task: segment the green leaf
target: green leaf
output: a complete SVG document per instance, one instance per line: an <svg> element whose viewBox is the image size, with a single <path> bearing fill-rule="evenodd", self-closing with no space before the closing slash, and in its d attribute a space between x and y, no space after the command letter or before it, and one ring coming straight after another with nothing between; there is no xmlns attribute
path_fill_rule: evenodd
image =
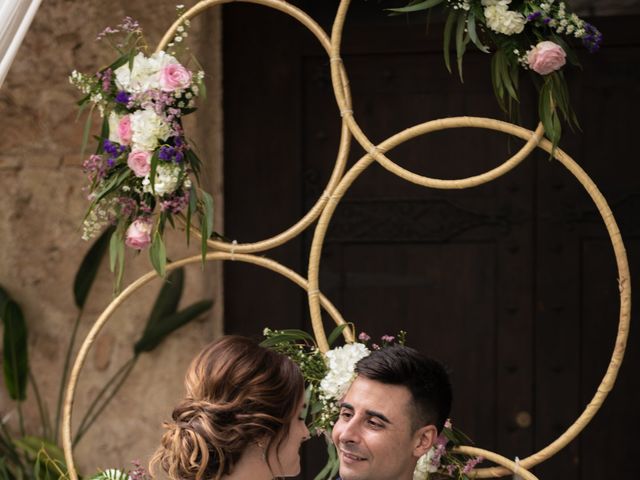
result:
<svg viewBox="0 0 640 480"><path fill-rule="evenodd" d="M186 235L187 245L191 244L190 243L191 232L192 218L193 213L197 211L197 206L198 200L197 193L197 189L192 188L189 193L189 200L186 217Z"/></svg>
<svg viewBox="0 0 640 480"><path fill-rule="evenodd" d="M124 233L124 225L122 221L118 226L111 236L109 245L110 263L110 271L114 273L116 277L114 285L114 293L119 293L124 273L125 248Z"/></svg>
<svg viewBox="0 0 640 480"><path fill-rule="evenodd" d="M2 311L3 313L6 304L11 298L7 292L0 285L0 315Z"/></svg>
<svg viewBox="0 0 640 480"><path fill-rule="evenodd" d="M5 384L10 397L14 400L23 401L26 399L26 395L28 375L28 357L27 336L28 338L27 326L22 312L17 303L10 299L5 301L3 312L0 312L4 326L3 350L3 363Z"/></svg>
<svg viewBox="0 0 640 480"><path fill-rule="evenodd" d="M295 329L286 329L284 330L280 330L276 333L272 333L269 337L262 341L259 345L266 347L270 347L282 343L291 343L295 341L304 341L310 343L315 344L315 340L313 336L303 330Z"/></svg>
<svg viewBox="0 0 640 480"><path fill-rule="evenodd" d="M456 48L457 66L461 83L463 83L462 64L464 54L466 49L466 45L469 41L464 37L466 22L466 14L460 14L457 19L456 36Z"/></svg>
<svg viewBox="0 0 640 480"><path fill-rule="evenodd" d="M443 48L444 58L446 67L450 74L452 72L450 62L450 45L451 37L453 30L453 26L458 16L458 12L455 10L451 10L446 20L444 29Z"/></svg>
<svg viewBox="0 0 640 480"><path fill-rule="evenodd" d="M96 154L100 154L104 152L104 142L101 140L108 139L109 137L109 129L108 116L105 114L102 125L101 130L100 138L98 142L98 145L96 150Z"/></svg>
<svg viewBox="0 0 640 480"><path fill-rule="evenodd" d="M145 331L141 339L137 341L133 348L136 355L145 352L153 351L169 334L198 317L212 307L214 301L208 300L203 300L192 305L179 312L173 314L163 318L152 326L149 330Z"/></svg>
<svg viewBox="0 0 640 480"><path fill-rule="evenodd" d="M162 277L164 277L166 272L166 251L164 243L162 237L157 230L154 235L153 240L151 246L149 250L149 257L152 264L157 273Z"/></svg>
<svg viewBox="0 0 640 480"><path fill-rule="evenodd" d="M81 152L80 154L83 158L85 153L88 142L90 132L92 123L92 119L93 105L87 116L83 130L82 142L81 147Z"/></svg>
<svg viewBox="0 0 640 480"><path fill-rule="evenodd" d="M88 210L89 211L97 205L99 201L103 199L107 195L115 190L120 187L129 176L133 173L132 170L125 166L123 166L120 170L113 173L106 182L102 190L95 195L90 206Z"/></svg>
<svg viewBox="0 0 640 480"><path fill-rule="evenodd" d="M384 10L394 12L401 13L407 13L419 11L426 10L438 5L445 0L426 0L418 3L414 3L404 7L394 8L389 8Z"/></svg>
<svg viewBox="0 0 640 480"><path fill-rule="evenodd" d="M471 10L468 14L466 22L467 22L467 29L469 37L474 44L478 49L484 53L489 53L489 48L483 44L479 39L477 35L476 28L476 24L475 13Z"/></svg>
<svg viewBox="0 0 640 480"><path fill-rule="evenodd" d="M184 268L180 268L172 271L167 277L156 299L146 324L144 332L146 332L165 317L176 313L179 302L183 293L184 279Z"/></svg>
<svg viewBox="0 0 640 480"><path fill-rule="evenodd" d="M110 243L110 237L112 237L114 231L114 227L110 227L104 231L91 247L83 259L75 276L73 289L76 306L80 309L83 308L90 290L96 277L100 265Z"/></svg>
<svg viewBox="0 0 640 480"><path fill-rule="evenodd" d="M214 210L213 199L211 195L206 191L202 190L202 196L207 222L207 230L202 232L208 240L210 238L213 231L214 217Z"/></svg>
<svg viewBox="0 0 640 480"><path fill-rule="evenodd" d="M328 341L329 346L333 345L333 344L337 339L342 334L345 329L350 327L351 325L350 323L346 323L336 327L330 334L327 341Z"/></svg>
<svg viewBox="0 0 640 480"><path fill-rule="evenodd" d="M153 193L155 194L155 178L157 170L158 163L159 161L159 149L157 149L153 154L150 161L150 171L149 178L151 185Z"/></svg>

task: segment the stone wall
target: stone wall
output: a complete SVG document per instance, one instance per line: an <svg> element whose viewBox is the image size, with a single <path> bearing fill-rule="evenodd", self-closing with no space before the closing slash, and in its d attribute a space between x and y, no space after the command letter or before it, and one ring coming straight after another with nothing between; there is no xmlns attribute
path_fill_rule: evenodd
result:
<svg viewBox="0 0 640 480"><path fill-rule="evenodd" d="M97 33L128 15L139 21L153 47L175 18L175 3L168 1L146 0L110 0L48 0L43 2L0 92L0 199L0 283L21 305L28 323L31 368L50 412L53 416L66 347L76 315L72 292L74 274L90 244L81 240L80 224L87 204L82 188L85 181L81 168L80 148L84 118L76 122L78 93L66 80L72 69L91 73L114 59L115 52L103 43L94 41ZM121 392L75 450L75 457L82 474L92 474L99 468L125 466L133 459L145 460L159 442L162 423L183 391L182 378L189 361L203 344L222 332L222 302L221 265L208 265L204 270L198 265L189 267L183 305L204 298L214 298L216 309L201 320L182 328L153 352L142 356ZM194 21L189 43L207 72L208 95L205 105L185 123L189 136L195 139L205 166L205 186L216 198L216 230L222 230L220 11L216 9L201 15ZM99 336L82 373L77 392L73 419L78 422L92 397L115 371L131 356L133 342L139 336L161 282L155 281L122 306ZM112 299L112 276L104 264L83 316L78 338L82 340L95 319ZM183 233L170 234L168 252L173 259L198 253L197 242L186 248ZM151 268L145 253L128 257L125 285ZM9 416L9 425L15 430L17 423L15 407L2 386L0 390L0 417ZM39 422L32 389L26 406L27 430L38 435Z"/></svg>

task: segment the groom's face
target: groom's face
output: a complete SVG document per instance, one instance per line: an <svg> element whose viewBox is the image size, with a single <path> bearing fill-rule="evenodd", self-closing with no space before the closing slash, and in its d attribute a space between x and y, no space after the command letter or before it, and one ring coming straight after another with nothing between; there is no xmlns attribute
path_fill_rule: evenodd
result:
<svg viewBox="0 0 640 480"><path fill-rule="evenodd" d="M405 386L384 384L359 375L352 384L341 403L339 418L333 429L332 438L337 448L340 461L340 475L343 480L398 480L411 479L418 458L429 450L435 436L435 427L429 426L413 431L412 424L413 413L412 398L409 390Z"/></svg>

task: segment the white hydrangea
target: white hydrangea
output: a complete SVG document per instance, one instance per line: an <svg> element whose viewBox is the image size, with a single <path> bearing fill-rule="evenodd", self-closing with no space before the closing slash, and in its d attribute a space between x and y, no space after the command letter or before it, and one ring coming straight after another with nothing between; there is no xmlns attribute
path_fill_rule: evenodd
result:
<svg viewBox="0 0 640 480"><path fill-rule="evenodd" d="M171 163L158 163L155 176L154 189L152 190L150 180L148 176L143 179L143 191L149 193L153 193L154 190L157 195L163 195L172 193L179 187L180 172L180 168L178 165Z"/></svg>
<svg viewBox="0 0 640 480"><path fill-rule="evenodd" d="M163 141L167 139L171 131L170 127L155 111L148 109L139 110L131 114L131 126L133 150L152 151L158 146L158 140Z"/></svg>
<svg viewBox="0 0 640 480"><path fill-rule="evenodd" d="M414 470L413 476L413 480L425 480L428 476L429 473L435 473L438 469L431 460L435 453L435 448L432 447L427 454L421 456L418 461Z"/></svg>
<svg viewBox="0 0 640 480"><path fill-rule="evenodd" d="M117 87L130 93L141 93L151 89L160 89L160 73L163 67L172 64L177 64L179 63L175 57L163 51L159 51L148 57L141 52L136 55L130 69L129 62L115 70L115 79Z"/></svg>
<svg viewBox="0 0 640 480"><path fill-rule="evenodd" d="M355 376L355 364L361 359L369 355L370 352L363 343L354 343L339 347L331 350L326 353L329 371L322 381L320 385L323 395L328 398L339 399L345 394Z"/></svg>
<svg viewBox="0 0 640 480"><path fill-rule="evenodd" d="M481 0L484 7L484 13L488 28L498 33L509 35L517 34L522 32L526 22L526 18L518 12L508 10L509 0Z"/></svg>

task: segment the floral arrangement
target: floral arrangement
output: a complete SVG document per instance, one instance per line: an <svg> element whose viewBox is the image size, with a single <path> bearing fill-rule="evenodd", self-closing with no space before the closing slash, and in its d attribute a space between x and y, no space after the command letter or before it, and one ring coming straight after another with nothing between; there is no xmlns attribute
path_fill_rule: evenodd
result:
<svg viewBox="0 0 640 480"><path fill-rule="evenodd" d="M272 330L267 327L264 331L265 340L261 344L288 356L299 366L307 386L307 424L312 435L324 435L327 442L329 460L323 470L316 476L316 480L329 480L334 478L338 472L339 462L335 447L331 441L331 432L339 413L338 403L348 389L355 377L355 366L358 361L376 350L395 344L405 345L407 332L401 331L395 336L383 335L378 343L372 343L369 335L363 332L358 335L358 341L333 348L324 355L320 352L312 336L301 330ZM447 420L445 427L428 453L420 458L414 472L414 480L428 480L432 474L463 480L469 480L467 474L484 459L480 457L472 457L452 452L453 448L459 445L472 443L468 437L452 426L451 421ZM328 342L331 346L337 339L345 328L351 328L346 324L335 329L328 337Z"/></svg>
<svg viewBox="0 0 640 480"><path fill-rule="evenodd" d="M117 469L106 469L91 477L90 480L151 480L151 477L141 465L139 461L132 461L133 469L128 471Z"/></svg>
<svg viewBox="0 0 640 480"><path fill-rule="evenodd" d="M450 49L452 39L455 45L458 72L462 81L462 61L467 45L472 42L483 53L492 53L491 73L494 92L501 108L511 114L517 109L519 76L522 69L530 72L539 95L538 113L547 135L555 147L561 138L560 114L571 128L579 126L571 106L563 68L567 62L579 67L579 63L568 42L579 40L591 54L598 50L602 42L602 34L593 26L569 11L565 2L556 0L411 0L406 6L389 10L395 13L429 10L439 6L443 8L447 17L444 29L444 52L446 68L451 72Z"/></svg>
<svg viewBox="0 0 640 480"><path fill-rule="evenodd" d="M194 111L196 98L204 93L203 70L193 71L176 59L189 53L184 41L187 36L188 19L179 27L167 51L160 51L150 54L139 24L128 17L115 28L108 28L98 35L98 40L108 41L120 55L113 63L94 74L72 73L69 81L85 95L78 103L81 108L97 109L103 121L96 152L82 163L88 180L88 198L90 202L83 224L83 239L93 238L108 224L117 225L110 244L111 269L116 272L116 286L121 281L124 265L125 246L138 250L149 249L151 263L162 276L165 272L166 254L163 238L166 222L174 225L174 216L180 215L185 219L188 242L192 215L198 214L202 233L203 256L213 223L213 200L208 193L197 187L201 162L187 141L182 124L182 117ZM85 125L84 152L91 124L91 112ZM178 14L182 14L184 7L178 7Z"/></svg>

